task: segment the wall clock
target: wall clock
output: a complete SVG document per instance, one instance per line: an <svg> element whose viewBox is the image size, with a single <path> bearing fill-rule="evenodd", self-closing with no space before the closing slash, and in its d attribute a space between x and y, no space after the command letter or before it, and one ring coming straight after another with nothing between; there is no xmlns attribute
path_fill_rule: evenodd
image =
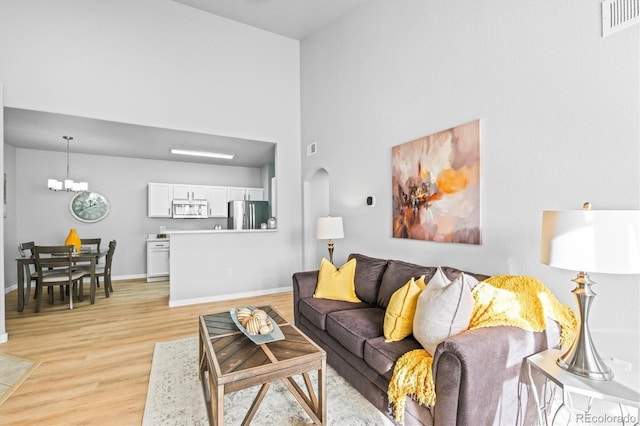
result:
<svg viewBox="0 0 640 426"><path fill-rule="evenodd" d="M107 216L110 210L110 206L106 197L96 192L81 192L76 195L70 200L69 209L73 217L83 222L91 223L100 221Z"/></svg>

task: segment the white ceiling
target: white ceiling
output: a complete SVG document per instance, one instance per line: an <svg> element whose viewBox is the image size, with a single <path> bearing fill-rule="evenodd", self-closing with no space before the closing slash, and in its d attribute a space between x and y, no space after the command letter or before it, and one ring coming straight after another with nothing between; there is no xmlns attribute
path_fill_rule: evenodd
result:
<svg viewBox="0 0 640 426"><path fill-rule="evenodd" d="M5 142L20 148L54 151L67 151L67 142L61 137L66 135L74 138L70 143L70 152L100 155L225 165L249 167L261 167L274 160L275 144L266 142L137 125L59 114L12 108L5 108ZM233 160L174 155L169 152L171 148L186 149L235 154Z"/></svg>
<svg viewBox="0 0 640 426"><path fill-rule="evenodd" d="M242 23L294 39L301 40L307 36L325 27L370 0L174 0L174 1Z"/></svg>
<svg viewBox="0 0 640 426"><path fill-rule="evenodd" d="M4 111L4 141L19 148L55 151L66 151L67 145L62 135L75 137L70 146L70 152L127 157L252 167L260 167L273 160L275 145L271 143L143 126L7 107ZM325 27L370 0L173 0L182 4L268 31L299 40ZM170 148L183 148L230 153L237 155L232 161L206 158L178 156L170 154ZM148 141L153 141L153 150L149 149Z"/></svg>

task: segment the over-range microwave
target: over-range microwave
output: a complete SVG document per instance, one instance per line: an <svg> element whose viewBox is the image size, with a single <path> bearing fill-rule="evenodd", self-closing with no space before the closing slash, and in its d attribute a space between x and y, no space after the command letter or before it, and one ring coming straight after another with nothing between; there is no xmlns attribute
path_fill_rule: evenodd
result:
<svg viewBox="0 0 640 426"><path fill-rule="evenodd" d="M173 218L208 218L208 208L206 200L186 200L174 199L172 205L173 203Z"/></svg>

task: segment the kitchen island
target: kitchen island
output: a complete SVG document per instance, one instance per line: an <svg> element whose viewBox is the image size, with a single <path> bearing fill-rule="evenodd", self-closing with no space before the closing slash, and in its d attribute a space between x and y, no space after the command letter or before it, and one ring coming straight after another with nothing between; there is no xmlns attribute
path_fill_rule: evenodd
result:
<svg viewBox="0 0 640 426"><path fill-rule="evenodd" d="M224 230L201 230L167 231L170 239L170 279L169 306L179 306L290 291L290 286L282 287L282 271L273 266L271 255L278 229Z"/></svg>

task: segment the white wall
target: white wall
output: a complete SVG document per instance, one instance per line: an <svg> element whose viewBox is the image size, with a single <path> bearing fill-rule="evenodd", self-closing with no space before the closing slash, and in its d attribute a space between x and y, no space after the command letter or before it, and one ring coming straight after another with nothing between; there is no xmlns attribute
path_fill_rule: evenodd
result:
<svg viewBox="0 0 640 426"><path fill-rule="evenodd" d="M5 296L3 291L0 291L0 343L6 342L8 338L8 335L6 331L5 314ZM4 135L4 114L0 118L0 146L4 145L3 141ZM4 234L4 214L0 218L0 237L3 238ZM0 81L0 107L3 107L3 94L4 88L2 83ZM4 265L3 262L0 266L0 277L4 276ZM5 250L4 244L0 246L1 253L0 257L1 259ZM0 156L4 165L4 150L0 150ZM6 198L6 188L0 191ZM0 285L0 289L4 288Z"/></svg>
<svg viewBox="0 0 640 426"><path fill-rule="evenodd" d="M275 172L279 182L289 183L294 189L300 180L300 122L299 45L297 41L236 23L169 0L145 0L110 2L95 0L59 0L48 2L36 1L2 0L0 8L0 81L5 84L5 106L74 115L143 125L273 142L278 144ZM102 189L113 202L110 217L84 233L117 238L119 252L122 241L139 251L126 259L120 258L123 270L113 272L126 274L141 270L142 235L157 230L138 205L134 217L128 204L132 198L147 197L142 181L175 181L185 168L160 167L154 162L146 163L125 159L87 158L84 163L72 155L72 174L84 172L82 164L90 165L101 173L88 181L97 190ZM43 181L34 176L33 181L19 170L17 198L18 238L61 238L73 222L67 211L65 195L50 193L41 187ZM271 244L278 249L269 254L281 272L274 288L290 282L291 273L301 266L300 233L301 201L300 190L278 191L278 231L271 235ZM37 166L57 175L64 172L64 156L17 149L16 162L19 168ZM40 227L38 233L29 234L32 225L31 200L35 193L42 203L40 212L57 220L55 231ZM114 189L121 170L139 168L132 195L125 196ZM128 235L123 226L136 228ZM78 224L80 236L87 229ZM109 175L114 180L113 185L106 180Z"/></svg>
<svg viewBox="0 0 640 426"><path fill-rule="evenodd" d="M110 202L111 210L108 216L100 222L88 224L75 220L69 212L69 203L75 194L49 191L46 186L47 177L63 178L66 168L66 153L21 149L14 149L17 178L11 179L19 196L16 208L12 209L11 223L16 224L11 246L7 248L5 282L5 287L15 286L16 280L15 260L17 243L25 241L35 241L40 244L59 244L64 242L70 228L75 228L81 238L102 237L104 249L113 238L118 241L117 256L113 266L113 276L118 277L144 276L146 272L146 234L158 232L160 225L172 229L212 229L215 224L226 226L226 220L218 218L196 220L147 217L147 182L159 182L258 187L262 185L261 168L219 166L191 163L76 154L71 155L71 176L89 180L90 189L105 195ZM7 235L4 239L8 240L12 237Z"/></svg>
<svg viewBox="0 0 640 426"><path fill-rule="evenodd" d="M310 157L302 156L303 177L322 167L329 172L331 213L344 217L345 238L336 243L336 262L343 262L351 251L431 265L443 264L489 274L527 274L543 280L565 304L576 307L572 294L574 272L551 269L539 263L540 213L546 209L580 209L584 201L591 201L595 209L636 209L640 207L640 48L639 25L602 39L599 1L407 1L373 2L302 42L301 51L303 147L316 140L319 153ZM391 191L391 147L475 119L482 119L482 246L447 244L391 238L392 222ZM591 328L602 357L615 356L632 362L637 370L640 363L640 279L636 276L595 275L597 297L591 311ZM367 195L376 195L378 204L372 208L364 206Z"/></svg>

